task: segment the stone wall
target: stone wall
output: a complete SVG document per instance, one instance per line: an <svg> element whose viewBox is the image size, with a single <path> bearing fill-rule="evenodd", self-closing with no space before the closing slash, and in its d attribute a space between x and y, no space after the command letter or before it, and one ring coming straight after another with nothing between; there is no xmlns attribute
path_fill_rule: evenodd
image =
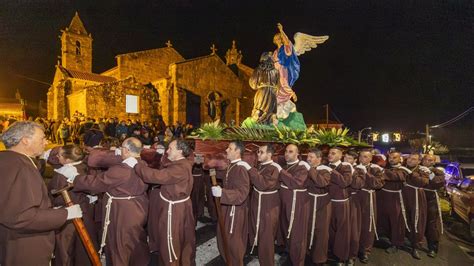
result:
<svg viewBox="0 0 474 266"><path fill-rule="evenodd" d="M238 121L240 118L236 101L242 97L242 83L238 78L217 55L210 55L174 64L170 68L172 78L173 88L175 93L174 97L173 123L180 121L185 121L186 115L186 96L185 89L201 97L201 123L211 122L212 118L208 115L207 104L207 98L210 92L214 91L221 95L218 103L226 99L229 103L226 110L226 119L228 123L232 120Z"/></svg>
<svg viewBox="0 0 474 266"><path fill-rule="evenodd" d="M77 92L67 96L68 100L69 111L70 115L75 113L77 111L85 115L86 116L88 116L87 109L86 89L81 91Z"/></svg>
<svg viewBox="0 0 474 266"><path fill-rule="evenodd" d="M61 58L62 62L62 66L68 69L80 71L90 73L92 72L92 39L89 35L83 34L79 34L69 31L63 31L63 34L61 36L61 50L62 54ZM80 43L80 54L76 54L76 42Z"/></svg>
<svg viewBox="0 0 474 266"><path fill-rule="evenodd" d="M120 55L116 56L119 76L120 80L132 76L139 82L144 84L152 82L162 78L169 77L169 65L176 62L184 60L184 58L174 49L170 47L164 48L155 49Z"/></svg>
<svg viewBox="0 0 474 266"><path fill-rule="evenodd" d="M117 117L120 119L135 119L148 120L155 119L158 114L158 103L155 95L154 97L151 92L152 88L137 83L135 79L130 78L125 80L111 83L106 83L99 85L85 88L86 97L86 112L88 116L96 118L103 117ZM135 95L139 97L139 113L137 114L126 113L126 95Z"/></svg>

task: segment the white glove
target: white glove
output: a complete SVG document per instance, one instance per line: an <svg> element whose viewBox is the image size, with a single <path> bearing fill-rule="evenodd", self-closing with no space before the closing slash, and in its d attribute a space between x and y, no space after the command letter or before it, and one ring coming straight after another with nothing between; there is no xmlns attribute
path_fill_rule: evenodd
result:
<svg viewBox="0 0 474 266"><path fill-rule="evenodd" d="M143 148L146 149L150 149L151 145L144 145Z"/></svg>
<svg viewBox="0 0 474 266"><path fill-rule="evenodd" d="M222 195L222 188L219 186L214 186L210 189L212 190L212 195L215 197L221 197Z"/></svg>
<svg viewBox="0 0 474 266"><path fill-rule="evenodd" d="M434 180L432 179L436 176L435 175L432 171L429 175L429 180Z"/></svg>
<svg viewBox="0 0 474 266"><path fill-rule="evenodd" d="M237 161L237 165L243 166L247 171L251 169L251 167L247 162L243 161L239 161L238 163Z"/></svg>
<svg viewBox="0 0 474 266"><path fill-rule="evenodd" d="M53 149L49 149L43 153L43 154L39 157L45 160L46 161L48 161L48 159L52 150Z"/></svg>
<svg viewBox="0 0 474 266"><path fill-rule="evenodd" d="M325 165L320 165L316 167L316 170L326 170L330 172L332 172L333 169L332 168Z"/></svg>
<svg viewBox="0 0 474 266"><path fill-rule="evenodd" d="M81 209L79 205L77 204L73 205L69 207L66 207L67 212L67 220L69 220L77 218L82 218L83 214Z"/></svg>
<svg viewBox="0 0 474 266"><path fill-rule="evenodd" d="M130 157L126 159L121 162L124 163L131 167L131 168L135 168L133 167L138 163L137 159L133 157Z"/></svg>
<svg viewBox="0 0 474 266"><path fill-rule="evenodd" d="M158 154L162 154L161 155L165 153L165 147L161 145L158 145L156 149L156 151Z"/></svg>
<svg viewBox="0 0 474 266"><path fill-rule="evenodd" d="M76 167L72 165L68 164L65 165L58 169L54 169L54 171L66 177L67 178L67 182L72 183L73 183L74 180L76 176L80 175L79 174Z"/></svg>
<svg viewBox="0 0 474 266"><path fill-rule="evenodd" d="M367 173L367 168L364 166L360 164L355 167L361 170L365 173Z"/></svg>
<svg viewBox="0 0 474 266"><path fill-rule="evenodd" d="M90 195L86 195L89 200L89 204L91 204L97 201L98 199L98 197L96 196Z"/></svg>
<svg viewBox="0 0 474 266"><path fill-rule="evenodd" d="M419 166L420 170L426 173L431 173L431 170L428 168L424 166Z"/></svg>
<svg viewBox="0 0 474 266"><path fill-rule="evenodd" d="M117 156L121 156L121 149L115 149L115 155Z"/></svg>

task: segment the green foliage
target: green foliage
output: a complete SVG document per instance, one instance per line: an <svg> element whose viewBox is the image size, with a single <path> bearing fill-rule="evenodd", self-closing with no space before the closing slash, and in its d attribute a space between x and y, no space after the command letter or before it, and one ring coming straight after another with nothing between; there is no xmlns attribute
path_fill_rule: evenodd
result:
<svg viewBox="0 0 474 266"><path fill-rule="evenodd" d="M349 128L341 129L321 129L315 130L312 126L306 130L295 130L285 126L273 126L255 124L251 127L225 127L225 125L220 125L218 121L215 122L207 123L195 131L195 135L199 138L204 140L209 139L215 140L222 139L233 139L249 141L272 141L276 142L297 144L298 145L305 144L311 147L318 145L339 146L369 146L368 144L359 142L348 136Z"/></svg>
<svg viewBox="0 0 474 266"><path fill-rule="evenodd" d="M196 130L193 135L197 136L199 138L204 140L208 139L215 140L222 139L223 137L223 132L225 128L225 124L220 124L220 120L216 120L216 121L208 123L206 123Z"/></svg>

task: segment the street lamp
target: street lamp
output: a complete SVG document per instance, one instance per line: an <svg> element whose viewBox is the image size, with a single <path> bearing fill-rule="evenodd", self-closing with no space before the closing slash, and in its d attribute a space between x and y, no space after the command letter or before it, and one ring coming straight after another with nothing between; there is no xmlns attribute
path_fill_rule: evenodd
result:
<svg viewBox="0 0 474 266"><path fill-rule="evenodd" d="M372 127L367 127L365 128L364 128L358 131L358 142L361 142L362 132L365 130L372 130Z"/></svg>

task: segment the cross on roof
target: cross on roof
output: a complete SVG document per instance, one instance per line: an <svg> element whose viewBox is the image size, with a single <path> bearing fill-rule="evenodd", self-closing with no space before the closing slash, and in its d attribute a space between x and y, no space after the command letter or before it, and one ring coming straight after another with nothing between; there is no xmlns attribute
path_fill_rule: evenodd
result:
<svg viewBox="0 0 474 266"><path fill-rule="evenodd" d="M216 44L212 44L212 46L210 48L212 52L211 54L213 55L216 54L217 49L218 50L215 45Z"/></svg>
<svg viewBox="0 0 474 266"><path fill-rule="evenodd" d="M167 47L172 47L173 46L170 40L169 40L165 43Z"/></svg>

